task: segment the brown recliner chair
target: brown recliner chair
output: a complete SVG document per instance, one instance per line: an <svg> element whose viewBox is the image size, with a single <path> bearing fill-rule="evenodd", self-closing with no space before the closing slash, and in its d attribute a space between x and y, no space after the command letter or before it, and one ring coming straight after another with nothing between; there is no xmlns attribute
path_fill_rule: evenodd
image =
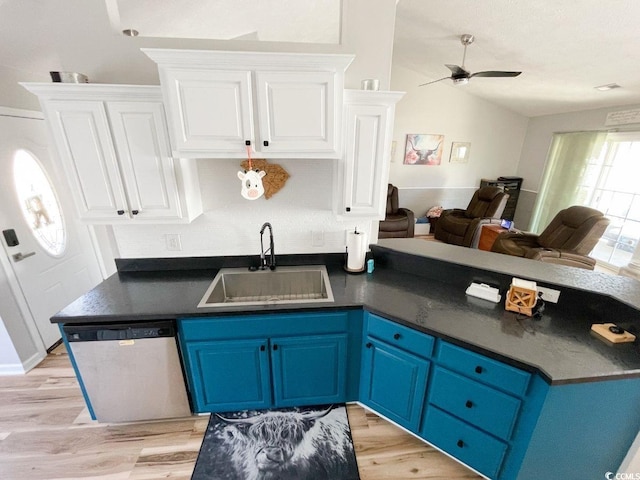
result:
<svg viewBox="0 0 640 480"><path fill-rule="evenodd" d="M436 223L435 234L435 239L440 240L446 243L469 247L477 247L481 226L488 223L499 223L500 216L504 209L509 195L504 193L500 188L492 186L479 188L474 194L466 209L452 209L444 210Z"/></svg>
<svg viewBox="0 0 640 480"><path fill-rule="evenodd" d="M597 261L588 255L597 243L609 224L609 219L597 210L583 206L572 206L559 212L539 236L531 233L503 233L497 236L491 251L537 260L544 262L571 266L593 270Z"/></svg>
<svg viewBox="0 0 640 480"><path fill-rule="evenodd" d="M388 184L386 212L385 219L379 222L379 238L412 238L414 234L415 223L413 211L405 208L399 208L398 191L397 187L393 186L392 184Z"/></svg>

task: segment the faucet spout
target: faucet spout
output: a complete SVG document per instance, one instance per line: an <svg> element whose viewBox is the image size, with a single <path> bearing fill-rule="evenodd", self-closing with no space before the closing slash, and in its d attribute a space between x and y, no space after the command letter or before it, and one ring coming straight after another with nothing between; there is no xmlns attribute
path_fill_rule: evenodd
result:
<svg viewBox="0 0 640 480"><path fill-rule="evenodd" d="M260 242L261 246L260 263L260 269L264 271L267 267L271 270L275 270L276 266L275 256L274 249L274 243L273 230L271 225L269 222L265 222L262 226L260 230ZM269 229L270 241L269 248L265 251L263 244L263 236L264 232L267 228ZM267 263L266 254L269 251L269 260Z"/></svg>

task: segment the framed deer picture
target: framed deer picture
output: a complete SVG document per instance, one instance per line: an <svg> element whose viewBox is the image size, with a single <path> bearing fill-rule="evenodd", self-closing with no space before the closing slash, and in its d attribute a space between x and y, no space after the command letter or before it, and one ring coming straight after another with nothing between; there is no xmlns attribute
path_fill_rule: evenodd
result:
<svg viewBox="0 0 640 480"><path fill-rule="evenodd" d="M444 135L432 134L407 134L405 153L403 164L408 165L440 165L443 151Z"/></svg>

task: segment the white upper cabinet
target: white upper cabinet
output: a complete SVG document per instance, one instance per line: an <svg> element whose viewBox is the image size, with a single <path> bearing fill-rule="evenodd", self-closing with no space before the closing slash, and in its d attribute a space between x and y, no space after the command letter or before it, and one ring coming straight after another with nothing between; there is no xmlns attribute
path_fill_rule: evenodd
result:
<svg viewBox="0 0 640 480"><path fill-rule="evenodd" d="M251 81L251 73L247 71L212 71L177 68L167 68L163 73L163 86L168 107L171 137L175 151L189 155L201 152L225 154L232 152L238 155L246 154L245 142L254 139L253 120L253 107Z"/></svg>
<svg viewBox="0 0 640 480"><path fill-rule="evenodd" d="M386 207L386 196L388 180L395 105L404 94L400 92L389 92L345 90L345 133L344 137L345 147L343 159L339 162L336 178L336 214L343 218L361 218L384 219Z"/></svg>
<svg viewBox="0 0 640 480"><path fill-rule="evenodd" d="M168 115L173 152L176 156L212 158L246 158L246 144L251 146L251 154L264 158L339 158L341 154L342 112L344 72L353 59L353 55L299 54L143 49L146 54L158 63L160 79Z"/></svg>
<svg viewBox="0 0 640 480"><path fill-rule="evenodd" d="M156 87L127 87L95 85L44 84L24 84L26 88L38 95L59 157L66 173L80 218L89 223L182 223L190 221L202 212L200 196L195 164L172 158L168 138L160 90Z"/></svg>

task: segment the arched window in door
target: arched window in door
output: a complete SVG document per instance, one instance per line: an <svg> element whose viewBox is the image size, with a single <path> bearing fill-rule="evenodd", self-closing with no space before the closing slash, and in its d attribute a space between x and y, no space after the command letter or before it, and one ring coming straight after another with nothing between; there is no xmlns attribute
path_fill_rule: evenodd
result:
<svg viewBox="0 0 640 480"><path fill-rule="evenodd" d="M65 252L67 236L63 216L54 190L46 174L38 161L31 153L24 150L18 150L14 156L14 184L23 215L31 231L38 242L47 253L56 257L60 256Z"/></svg>

